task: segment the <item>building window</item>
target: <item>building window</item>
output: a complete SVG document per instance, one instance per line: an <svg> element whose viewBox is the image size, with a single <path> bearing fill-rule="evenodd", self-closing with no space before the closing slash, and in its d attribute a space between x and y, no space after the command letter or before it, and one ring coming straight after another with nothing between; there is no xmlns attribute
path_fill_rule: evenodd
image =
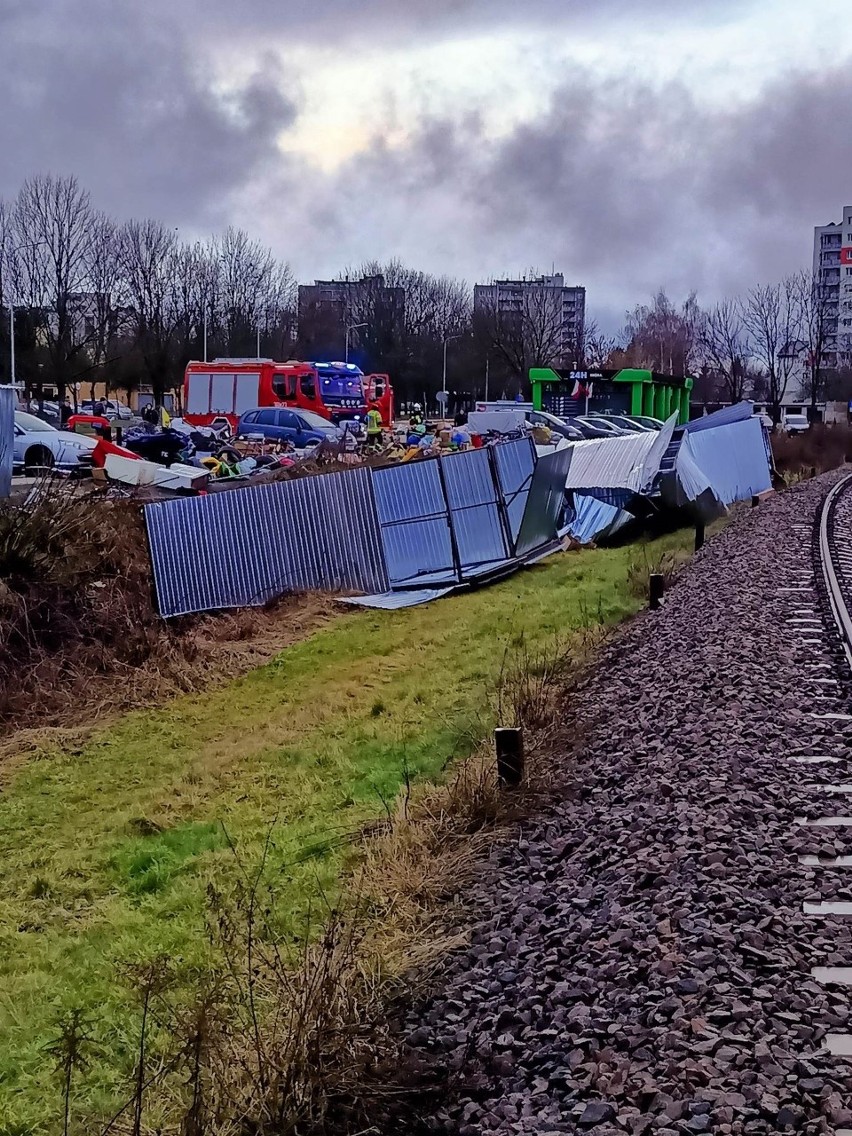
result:
<svg viewBox="0 0 852 1136"><path fill-rule="evenodd" d="M848 276L852 276L852 267L846 267L845 270L845 275Z"/></svg>

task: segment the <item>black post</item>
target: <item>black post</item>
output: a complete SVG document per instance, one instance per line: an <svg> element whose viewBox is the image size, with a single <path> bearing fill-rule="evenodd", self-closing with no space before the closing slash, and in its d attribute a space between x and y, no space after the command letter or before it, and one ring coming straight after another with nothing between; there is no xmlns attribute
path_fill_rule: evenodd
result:
<svg viewBox="0 0 852 1136"><path fill-rule="evenodd" d="M496 728L495 733L495 744L496 748L498 781L501 786L508 787L518 787L523 777L524 765L523 733L521 728Z"/></svg>
<svg viewBox="0 0 852 1136"><path fill-rule="evenodd" d="M759 506L760 502L760 499L758 495L753 495L751 499L751 505L753 508Z"/></svg>
<svg viewBox="0 0 852 1136"><path fill-rule="evenodd" d="M694 549L696 552L703 546L705 538L705 526L703 522L698 522L695 528Z"/></svg>
<svg viewBox="0 0 852 1136"><path fill-rule="evenodd" d="M649 578L649 606L650 610L654 611L660 608L664 590L664 577L662 574L652 573Z"/></svg>
<svg viewBox="0 0 852 1136"><path fill-rule="evenodd" d="M115 439L117 444L121 445L123 437L123 428L119 425L115 430Z"/></svg>

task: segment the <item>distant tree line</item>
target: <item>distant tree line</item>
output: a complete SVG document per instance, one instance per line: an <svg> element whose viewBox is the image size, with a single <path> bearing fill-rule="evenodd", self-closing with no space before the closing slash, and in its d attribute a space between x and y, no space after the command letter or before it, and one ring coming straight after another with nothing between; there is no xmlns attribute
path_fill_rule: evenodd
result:
<svg viewBox="0 0 852 1136"><path fill-rule="evenodd" d="M695 375L698 399L732 401L748 393L768 402L777 415L794 373L804 368L811 403L852 386L852 361L828 352L828 303L805 271L702 310L694 293L676 304L663 291L628 313L622 335L608 338L587 318L575 342L566 344L561 313L542 292L529 291L516 312L473 305L471 287L462 279L425 273L395 260L367 262L341 270L338 279L366 282L348 291L345 305L299 311L298 288L290 267L240 229L229 228L205 241L187 242L161 220L133 220L120 224L95 209L77 179L40 175L26 181L15 199L0 205L0 381L10 378L9 312L14 311L17 380L36 392L46 384L82 398L97 381L127 394L143 386L158 400L180 386L187 361L206 357L340 358L348 342L354 359L367 371L390 373L400 401L431 400L442 385L444 358L453 403L525 392L529 367L555 365L647 367L666 373ZM403 303L388 303L388 295L402 296Z"/></svg>
<svg viewBox="0 0 852 1136"><path fill-rule="evenodd" d="M648 305L640 305L629 312L621 338L589 344L609 366L648 368L664 373L694 376L693 400L708 402L735 402L747 397L766 403L774 422L780 422L782 401L801 398L813 408L825 398L852 398L852 353L836 341L834 329L838 303L809 271L801 270L776 283L757 285L744 295L722 300L703 311L693 292L680 304L673 303L662 289Z"/></svg>

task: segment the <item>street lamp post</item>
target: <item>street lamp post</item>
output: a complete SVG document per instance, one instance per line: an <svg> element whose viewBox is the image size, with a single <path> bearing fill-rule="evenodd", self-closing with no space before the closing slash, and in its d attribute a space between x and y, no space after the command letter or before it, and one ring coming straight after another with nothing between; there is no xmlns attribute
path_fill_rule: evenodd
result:
<svg viewBox="0 0 852 1136"><path fill-rule="evenodd" d="M447 351L448 343L455 339L462 338L461 333L449 336L444 339L443 348L443 365L442 390L446 395L447 389Z"/></svg>
<svg viewBox="0 0 852 1136"><path fill-rule="evenodd" d="M349 363L349 354L350 332L354 330L368 326L367 321L349 325L347 325L345 333L345 362Z"/></svg>

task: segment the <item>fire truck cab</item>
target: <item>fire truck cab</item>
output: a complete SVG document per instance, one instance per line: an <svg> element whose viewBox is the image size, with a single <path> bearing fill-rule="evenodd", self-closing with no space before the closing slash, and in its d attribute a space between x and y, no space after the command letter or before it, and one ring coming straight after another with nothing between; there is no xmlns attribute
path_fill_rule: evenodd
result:
<svg viewBox="0 0 852 1136"><path fill-rule="evenodd" d="M194 425L209 425L216 419L227 418L234 429L242 414L257 407L286 406L309 409L335 423L364 419L370 404L370 391L380 391L380 397L375 397L385 423L392 423L392 390L386 376L369 376L382 382L367 382L360 368L350 363L289 361L283 364L270 359L217 359L210 362L191 361L186 367L184 387L184 419Z"/></svg>

